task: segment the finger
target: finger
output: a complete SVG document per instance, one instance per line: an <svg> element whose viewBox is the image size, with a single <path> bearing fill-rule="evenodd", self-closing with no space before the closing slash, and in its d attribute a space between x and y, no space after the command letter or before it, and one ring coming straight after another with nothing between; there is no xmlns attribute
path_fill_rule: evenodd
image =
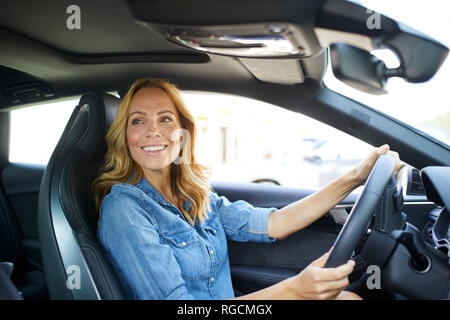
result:
<svg viewBox="0 0 450 320"><path fill-rule="evenodd" d="M334 290L325 292L319 294L318 297L321 300L332 300L336 299L341 292L341 290Z"/></svg>
<svg viewBox="0 0 450 320"><path fill-rule="evenodd" d="M384 154L388 152L390 148L388 144L385 144L375 149L376 154L379 155Z"/></svg>
<svg viewBox="0 0 450 320"><path fill-rule="evenodd" d="M389 150L389 145L387 144L385 144L381 146L373 149L373 150L368 156L367 160L368 160L372 163L373 163L377 160L379 156L388 152Z"/></svg>
<svg viewBox="0 0 450 320"><path fill-rule="evenodd" d="M388 151L387 155L388 154L391 155L396 161L397 162L401 161L400 160L399 154L397 152L393 151Z"/></svg>
<svg viewBox="0 0 450 320"><path fill-rule="evenodd" d="M349 275L353 271L355 263L353 260L349 260L347 263L335 268L318 268L315 273L315 281L318 282L322 282L337 281L342 279Z"/></svg>
<svg viewBox="0 0 450 320"><path fill-rule="evenodd" d="M402 161L400 159L399 153L394 151L390 151L387 153L393 157L394 157L396 163L395 166L395 172L397 172L401 167L405 165L406 164Z"/></svg>
<svg viewBox="0 0 450 320"><path fill-rule="evenodd" d="M330 250L317 259L312 262L311 265L316 267L323 268L325 266L326 262L327 261L332 249L330 249Z"/></svg>
<svg viewBox="0 0 450 320"><path fill-rule="evenodd" d="M347 263L337 267L336 269L337 279L341 279L347 276L353 272L356 262L353 260L349 260Z"/></svg>
<svg viewBox="0 0 450 320"><path fill-rule="evenodd" d="M331 291L336 290L340 291L347 287L349 284L349 280L348 276L338 280L324 282L324 287L325 287L327 291Z"/></svg>
<svg viewBox="0 0 450 320"><path fill-rule="evenodd" d="M315 293L319 295L327 295L327 294L331 295L335 295L346 288L349 284L349 280L347 276L343 279L333 281L323 282L317 283L314 288Z"/></svg>

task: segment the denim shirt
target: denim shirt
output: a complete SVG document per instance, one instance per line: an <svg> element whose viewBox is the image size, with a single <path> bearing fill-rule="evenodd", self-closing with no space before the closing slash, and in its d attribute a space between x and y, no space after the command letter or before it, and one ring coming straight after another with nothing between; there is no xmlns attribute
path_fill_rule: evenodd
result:
<svg viewBox="0 0 450 320"><path fill-rule="evenodd" d="M121 183L115 184L103 201L100 210L100 219L98 225L97 236L124 289L128 299L226 299L234 297L231 279L229 261L227 250L227 238L236 241L272 242L276 239L269 238L267 234L268 216L277 208L258 208L242 200L231 202L224 196L219 197L213 190L209 193L210 212L202 225L197 218L194 226L185 220L179 209L164 198L146 179L142 178L136 185ZM190 208L187 200L184 204L184 209Z"/></svg>

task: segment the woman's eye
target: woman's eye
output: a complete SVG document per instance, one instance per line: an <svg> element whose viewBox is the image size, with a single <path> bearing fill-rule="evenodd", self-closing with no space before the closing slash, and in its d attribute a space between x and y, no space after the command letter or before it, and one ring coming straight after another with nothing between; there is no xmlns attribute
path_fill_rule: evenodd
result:
<svg viewBox="0 0 450 320"><path fill-rule="evenodd" d="M162 122L169 122L173 120L169 117L163 117L161 121Z"/></svg>
<svg viewBox="0 0 450 320"><path fill-rule="evenodd" d="M139 119L133 119L132 122L133 125L141 124L143 122Z"/></svg>

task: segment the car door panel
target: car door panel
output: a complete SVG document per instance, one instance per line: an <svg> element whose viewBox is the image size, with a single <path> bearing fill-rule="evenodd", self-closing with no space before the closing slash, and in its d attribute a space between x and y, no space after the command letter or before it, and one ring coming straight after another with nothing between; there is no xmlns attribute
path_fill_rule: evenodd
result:
<svg viewBox="0 0 450 320"><path fill-rule="evenodd" d="M259 268L239 265L232 265L231 268L233 287L237 296L263 289L267 287L282 281L297 274L297 271L283 268L267 267L257 267Z"/></svg>
<svg viewBox="0 0 450 320"><path fill-rule="evenodd" d="M328 213L308 227L297 232L282 240L278 240L273 243L261 243L228 241L228 249L233 285L237 295L252 292L274 284L298 273L314 260L331 248L342 226L336 223ZM313 190L299 189L276 186L245 183L212 182L213 190L219 194L225 196L231 201L244 200L257 207L272 207L281 208L291 203L306 197L314 192ZM346 203L351 201L347 199ZM349 198L353 199L353 195Z"/></svg>
<svg viewBox="0 0 450 320"><path fill-rule="evenodd" d="M23 234L23 238L21 240L21 244L24 250L28 262L36 268L42 270L42 263L39 240L37 217L37 209L39 190L43 174L45 169L44 165L21 164L17 163L9 163L2 171L2 182L6 196Z"/></svg>

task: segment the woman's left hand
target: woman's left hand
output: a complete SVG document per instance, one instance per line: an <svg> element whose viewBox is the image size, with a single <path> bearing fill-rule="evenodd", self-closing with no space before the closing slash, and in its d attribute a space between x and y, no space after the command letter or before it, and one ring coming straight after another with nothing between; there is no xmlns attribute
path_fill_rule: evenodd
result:
<svg viewBox="0 0 450 320"><path fill-rule="evenodd" d="M396 163L394 173L395 175L400 168L405 164L400 160L399 155L397 152L389 150L389 145L386 144L382 146L374 149L367 157L367 158L360 162L353 170L357 180L358 186L363 185L368 177L374 166L379 156L383 154L389 154L394 157Z"/></svg>

